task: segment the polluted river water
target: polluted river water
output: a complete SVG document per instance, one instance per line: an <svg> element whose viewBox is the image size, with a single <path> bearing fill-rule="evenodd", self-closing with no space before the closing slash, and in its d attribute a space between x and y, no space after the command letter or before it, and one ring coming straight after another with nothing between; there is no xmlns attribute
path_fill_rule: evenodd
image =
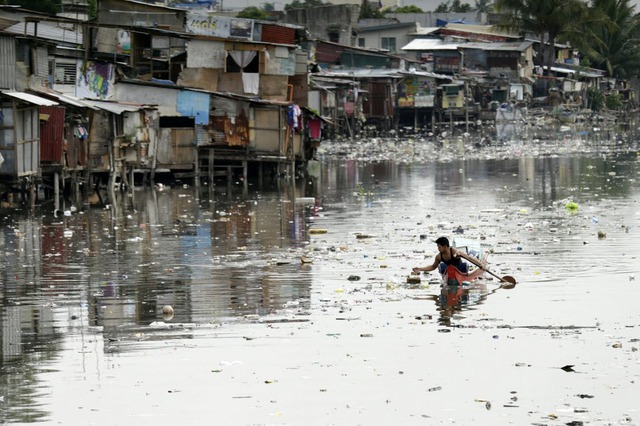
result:
<svg viewBox="0 0 640 426"><path fill-rule="evenodd" d="M535 425L640 424L640 284L639 241L640 161L635 147L566 141L469 148L461 156L455 145L374 140L346 146L342 143L326 144L312 177L295 181L284 179L260 186L252 181L245 192L239 182L214 187L183 185L138 189L116 207L68 209L63 214L4 212L2 219L0 337L0 421L4 424L154 424L163 423L241 425L531 424ZM515 276L518 285L508 290L487 273L478 283L457 288L442 287L435 271L409 280L412 267L430 265L437 251L433 241L438 237L477 239L489 253L489 269L497 275Z"/></svg>

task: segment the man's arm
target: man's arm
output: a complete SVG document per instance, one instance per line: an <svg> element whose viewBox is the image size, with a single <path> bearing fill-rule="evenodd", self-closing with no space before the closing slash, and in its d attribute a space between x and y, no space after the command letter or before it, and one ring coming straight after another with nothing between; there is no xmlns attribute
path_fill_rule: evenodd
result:
<svg viewBox="0 0 640 426"><path fill-rule="evenodd" d="M465 259L474 265L481 268L481 269L485 269L481 262L477 259L472 257L461 251L456 249L454 249L454 255L462 258Z"/></svg>
<svg viewBox="0 0 640 426"><path fill-rule="evenodd" d="M437 254L435 258L433 264L425 267L414 267L412 271L415 273L424 272L429 272L435 270L438 266L441 260L440 259L440 254Z"/></svg>

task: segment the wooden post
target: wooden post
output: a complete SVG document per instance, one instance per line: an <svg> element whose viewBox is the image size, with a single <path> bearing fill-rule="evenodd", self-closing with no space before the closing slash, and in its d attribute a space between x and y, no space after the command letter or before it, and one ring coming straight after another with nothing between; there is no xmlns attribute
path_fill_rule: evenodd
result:
<svg viewBox="0 0 640 426"><path fill-rule="evenodd" d="M243 171L243 193L246 195L248 192L248 161L243 159L242 163Z"/></svg>
<svg viewBox="0 0 640 426"><path fill-rule="evenodd" d="M135 193L135 182L134 167L132 166L129 171L130 179L129 177L130 184L131 200L134 201Z"/></svg>
<svg viewBox="0 0 640 426"><path fill-rule="evenodd" d="M208 155L208 169L209 181L209 185L212 186L214 185L214 149L210 147Z"/></svg>
<svg viewBox="0 0 640 426"><path fill-rule="evenodd" d="M35 208L35 201L36 197L35 186L35 182L31 181L30 180L28 189L29 191L29 205L32 212Z"/></svg>
<svg viewBox="0 0 640 426"><path fill-rule="evenodd" d="M195 159L194 174L195 174L194 179L194 184L196 188L200 187L200 174L199 153L199 149L197 145L198 142L196 141L195 155ZM197 128L196 131L197 133Z"/></svg>
<svg viewBox="0 0 640 426"><path fill-rule="evenodd" d="M54 212L56 212L60 210L60 177L57 171L54 174Z"/></svg>
<svg viewBox="0 0 640 426"><path fill-rule="evenodd" d="M468 105L467 98L468 82L464 82L464 103L465 115L466 131L468 134L469 130L469 118Z"/></svg>

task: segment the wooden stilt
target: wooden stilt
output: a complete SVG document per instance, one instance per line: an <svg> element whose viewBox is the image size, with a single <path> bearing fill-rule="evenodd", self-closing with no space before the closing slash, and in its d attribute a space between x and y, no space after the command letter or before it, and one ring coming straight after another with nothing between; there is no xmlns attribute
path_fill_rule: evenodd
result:
<svg viewBox="0 0 640 426"><path fill-rule="evenodd" d="M56 212L60 210L60 177L57 171L54 174L54 210Z"/></svg>
<svg viewBox="0 0 640 426"><path fill-rule="evenodd" d="M214 149L209 149L208 158L208 167L209 183L212 187L214 184L214 179L215 175L214 168Z"/></svg>
<svg viewBox="0 0 640 426"><path fill-rule="evenodd" d="M243 174L243 193L246 195L248 192L248 164L247 160L243 160L242 162Z"/></svg>

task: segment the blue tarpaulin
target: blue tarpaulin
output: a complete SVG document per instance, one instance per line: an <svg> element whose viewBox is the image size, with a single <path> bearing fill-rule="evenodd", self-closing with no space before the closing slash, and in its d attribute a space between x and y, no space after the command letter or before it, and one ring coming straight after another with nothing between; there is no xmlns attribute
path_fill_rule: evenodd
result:
<svg viewBox="0 0 640 426"><path fill-rule="evenodd" d="M465 21L463 17L462 19L449 20L445 20L437 19L436 22L436 26L438 27L442 27L446 26L448 23L463 24L472 24L471 22Z"/></svg>

